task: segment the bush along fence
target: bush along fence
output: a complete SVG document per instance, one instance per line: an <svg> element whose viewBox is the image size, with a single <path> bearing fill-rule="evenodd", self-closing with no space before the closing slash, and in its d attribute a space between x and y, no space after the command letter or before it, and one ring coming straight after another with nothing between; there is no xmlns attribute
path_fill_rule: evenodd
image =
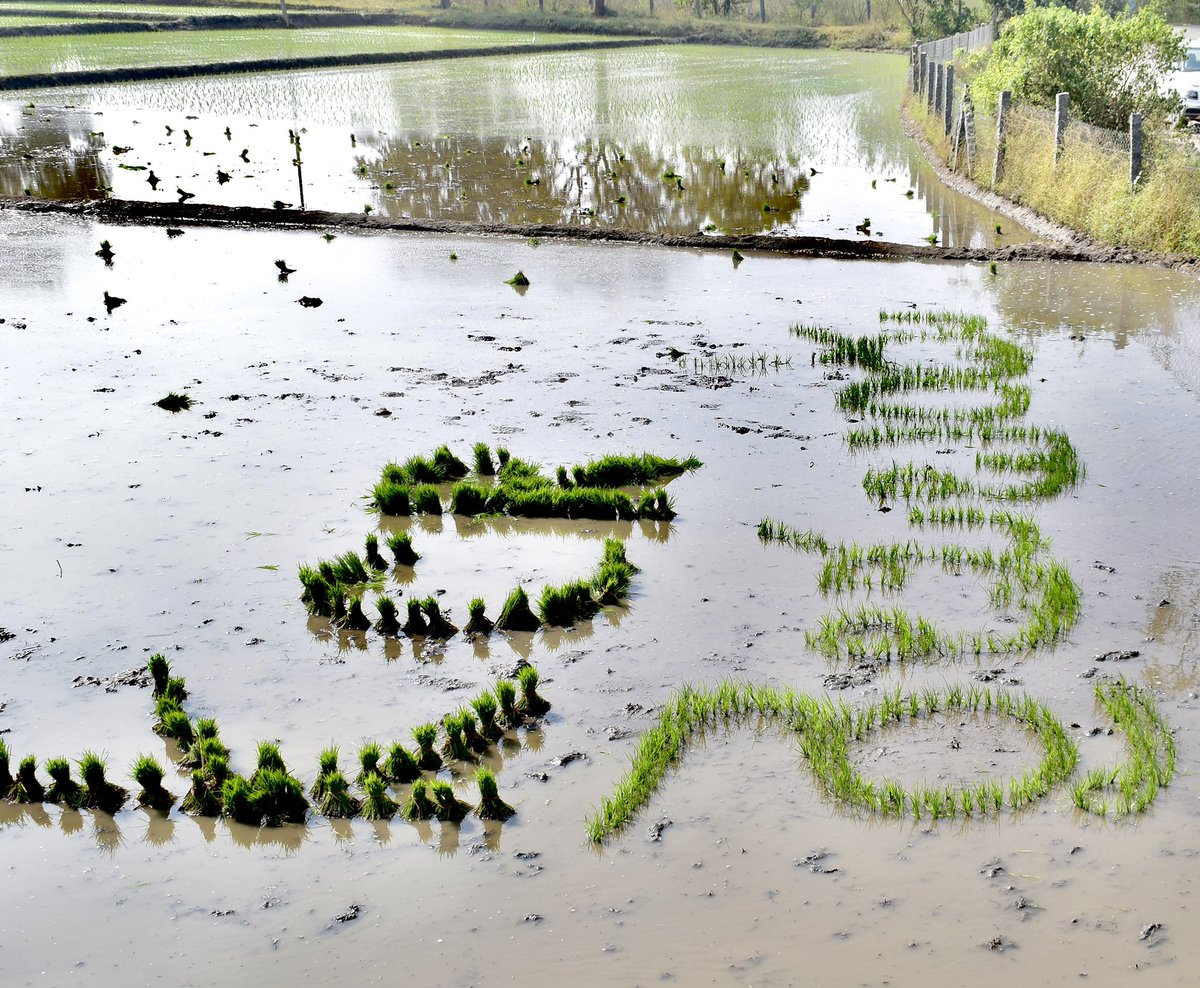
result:
<svg viewBox="0 0 1200 988"><path fill-rule="evenodd" d="M1077 118L1068 93L1057 93L1052 109L1016 101L1009 90L1000 91L994 105L979 105L962 78L963 55L991 44L988 32L980 30L912 48L906 107L915 125L946 166L983 187L1102 242L1144 250L1200 255L1200 157L1189 143L1135 111L1129 115L1126 127L1116 130L1095 126Z"/></svg>

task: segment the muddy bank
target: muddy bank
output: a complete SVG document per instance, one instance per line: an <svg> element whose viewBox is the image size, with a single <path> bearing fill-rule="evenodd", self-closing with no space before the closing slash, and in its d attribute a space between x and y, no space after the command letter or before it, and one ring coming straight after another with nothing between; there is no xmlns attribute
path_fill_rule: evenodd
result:
<svg viewBox="0 0 1200 988"><path fill-rule="evenodd" d="M146 66L88 70L73 72L27 74L0 78L0 91L188 78L213 75L378 65L456 58L467 58L519 54L532 54L639 47L667 43L657 39L631 38L608 41L564 42L541 45L500 45L432 51L389 52L260 59L197 64Z"/></svg>
<svg viewBox="0 0 1200 988"><path fill-rule="evenodd" d="M749 250L797 256L881 260L942 260L995 262L1030 261L1067 261L1110 264L1143 264L1196 273L1198 261L1183 255L1152 254L1096 244L1078 243L1032 243L986 248L923 246L864 239L857 240L812 236L694 234L677 236L648 233L629 229L541 224L475 223L447 220L382 217L355 213L187 203L157 203L127 200L51 201L0 197L0 208L28 212L66 213L102 222L141 225L168 223L284 229L351 229L419 233L435 233L618 243L718 251Z"/></svg>

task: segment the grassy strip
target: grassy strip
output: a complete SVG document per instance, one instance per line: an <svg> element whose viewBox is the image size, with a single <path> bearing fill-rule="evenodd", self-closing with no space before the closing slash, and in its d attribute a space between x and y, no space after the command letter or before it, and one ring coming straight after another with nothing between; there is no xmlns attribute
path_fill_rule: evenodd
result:
<svg viewBox="0 0 1200 988"><path fill-rule="evenodd" d="M1074 799L1077 806L1091 813L1105 816L1112 808L1119 814L1143 813L1154 800L1160 787L1168 787L1175 770L1176 746L1169 727L1157 710L1149 692L1123 679L1098 681L1095 685L1096 700L1125 734L1129 752L1129 759L1114 767L1091 769L1074 789Z"/></svg>
<svg viewBox="0 0 1200 988"><path fill-rule="evenodd" d="M948 818L995 814L1007 807L1017 809L1039 800L1074 771L1078 752L1057 717L1039 700L976 686L903 693L900 688L869 705L855 709L841 702L754 683L725 680L711 688L684 686L663 707L657 723L642 735L633 753L629 770L586 822L587 835L597 844L619 833L650 800L672 767L679 763L693 738L708 728L744 724L750 717L778 722L794 730L817 781L828 795L845 805L863 808L876 815ZM906 786L892 779L872 780L861 775L849 760L849 746L873 730L940 714L1008 716L1020 722L1041 745L1044 757L1035 768L1008 780L989 780L970 786Z"/></svg>

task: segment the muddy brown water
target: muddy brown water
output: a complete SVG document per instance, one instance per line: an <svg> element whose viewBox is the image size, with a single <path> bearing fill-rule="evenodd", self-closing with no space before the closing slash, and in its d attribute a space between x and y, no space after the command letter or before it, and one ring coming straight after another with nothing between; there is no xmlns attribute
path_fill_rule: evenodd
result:
<svg viewBox="0 0 1200 988"><path fill-rule="evenodd" d="M645 247L452 237L190 229L172 241L163 230L9 212L0 215L0 458L5 524L0 540L0 623L16 635L1 645L0 729L12 751L50 757L103 749L121 783L136 753L171 754L152 733L149 691L73 684L78 676L105 680L164 650L188 682L192 714L217 716L239 772L251 769L255 740L279 738L288 765L310 784L320 748L335 740L349 764L361 740L404 738L411 726L446 713L522 656L539 665L553 709L542 729L512 740L497 765L502 794L519 812L503 827L346 823L264 830L127 808L114 818L45 808L0 810L4 968L10 984L331 980L390 983L403 974L427 983L937 984L1030 982L1192 984L1199 951L1194 936L1200 541L1194 518L1200 290L1192 279L1156 269L1026 265L852 262L750 255L736 270L723 255ZM625 834L600 852L586 842L582 820L622 774L639 733L678 684L739 676L819 692L831 666L804 647L803 635L832 604L816 592L817 560L757 542L754 526L765 515L859 542L908 537L903 511L879 514L859 486L869 463L934 456L930 449L848 455L830 382L787 326L799 320L869 333L880 310L910 303L979 311L1035 348L1029 421L1066 428L1089 471L1082 485L1033 511L1084 590L1084 618L1052 652L892 668L838 695L854 703L891 686L969 682L974 671L1000 668L1074 727L1084 768L1118 756L1083 674L1109 649L1139 649L1119 670L1154 689L1179 742L1179 774L1143 819L1081 818L1064 786L1028 812L991 821L876 822L832 805L815 788L794 740L770 726L707 733ZM628 450L699 456L706 466L669 484L680 514L668 527L520 522L481 527L450 517L409 523L422 558L403 593L437 593L456 621L477 593L495 610L513 583L561 581L591 570L604 534L620 534L641 570L630 602L572 630L434 648L329 634L297 601L296 565L357 545L377 524L362 502L382 463L447 442L464 454L479 439L551 466ZM922 571L902 601L954 626L988 620L986 593L969 578ZM664 356L669 346L694 354L778 353L792 365L766 374L700 375ZM904 772L955 770L934 737ZM187 389L199 404L174 417L150 405L166 391ZM501 283L520 267L533 283L523 296ZM112 269L92 255L101 238L113 242ZM281 285L272 262L282 256L297 272ZM103 291L129 300L108 316ZM937 458L966 467L972 449ZM877 735L869 752L901 742Z"/></svg>

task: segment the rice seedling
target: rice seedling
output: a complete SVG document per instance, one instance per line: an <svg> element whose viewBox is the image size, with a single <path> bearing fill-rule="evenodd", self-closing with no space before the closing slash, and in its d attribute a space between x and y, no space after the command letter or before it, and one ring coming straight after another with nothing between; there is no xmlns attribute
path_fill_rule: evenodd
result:
<svg viewBox="0 0 1200 988"><path fill-rule="evenodd" d="M153 685L153 695L156 699L163 694L170 676L170 663L161 653L154 653L147 662L147 668L151 676Z"/></svg>
<svg viewBox="0 0 1200 988"><path fill-rule="evenodd" d="M402 629L405 635L412 637L425 637L429 631L429 627L422 612L422 601L410 598L407 602L407 619Z"/></svg>
<svg viewBox="0 0 1200 988"><path fill-rule="evenodd" d="M662 479L697 470L704 465L695 457L680 459L661 457L647 452L639 456L623 455L607 455L583 465L573 466L572 473L575 485L582 487L617 487L649 484Z"/></svg>
<svg viewBox="0 0 1200 988"><path fill-rule="evenodd" d="M469 710L461 710L457 716L462 729L463 738L468 748L475 754L481 754L487 751L489 747L489 741L481 735L474 713Z"/></svg>
<svg viewBox="0 0 1200 988"><path fill-rule="evenodd" d="M422 484L412 489L411 494L414 512L438 515L443 514L443 507L437 487L431 484Z"/></svg>
<svg viewBox="0 0 1200 988"><path fill-rule="evenodd" d="M431 595L419 602L427 622L427 636L436 639L446 639L454 636L460 630L443 616L436 598Z"/></svg>
<svg viewBox="0 0 1200 988"><path fill-rule="evenodd" d="M374 485L372 492L372 503L383 515L406 516L412 514L411 488L407 484L386 480L382 480Z"/></svg>
<svg viewBox="0 0 1200 988"><path fill-rule="evenodd" d="M354 631L366 631L371 627L371 623L362 610L362 602L361 595L355 594L348 597L348 606L345 618L340 622L341 626Z"/></svg>
<svg viewBox="0 0 1200 988"><path fill-rule="evenodd" d="M450 510L453 514L472 516L483 514L488 510L488 503L493 491L480 485L468 482L455 483L451 491Z"/></svg>
<svg viewBox="0 0 1200 988"><path fill-rule="evenodd" d="M181 393L169 392L165 396L152 403L162 409L170 412L174 414L186 410L190 410L194 402L192 398L186 393Z"/></svg>
<svg viewBox="0 0 1200 988"><path fill-rule="evenodd" d="M530 607L528 597L524 589L518 585L509 595L495 623L495 630L503 631L533 632L539 629L542 623L534 614Z"/></svg>
<svg viewBox="0 0 1200 988"><path fill-rule="evenodd" d="M258 813L263 824L269 827L280 826L287 823L304 823L309 805L301 783L283 769L267 768L258 770L252 787L251 798L253 810Z"/></svg>
<svg viewBox="0 0 1200 988"><path fill-rule="evenodd" d="M376 570L386 570L388 565L382 556L379 551L378 538L374 533L369 533L365 539L365 556L367 565Z"/></svg>
<svg viewBox="0 0 1200 988"><path fill-rule="evenodd" d="M404 817L409 820L429 820L438 814L438 808L430 798L430 790L428 781L423 777L417 779L413 784L409 799L404 808L403 813Z"/></svg>
<svg viewBox="0 0 1200 988"><path fill-rule="evenodd" d="M532 666L524 666L518 672L518 681L521 689L520 712L529 717L540 717L549 711L551 705L537 693L537 687L539 683L539 675L537 669Z"/></svg>
<svg viewBox="0 0 1200 988"><path fill-rule="evenodd" d="M382 775L379 763L382 758L382 750L376 741L368 741L360 747L358 754L360 770L356 780L357 784L361 786L366 776L371 774Z"/></svg>
<svg viewBox="0 0 1200 988"><path fill-rule="evenodd" d="M441 780L435 780L430 787L433 797L436 802L435 814L440 821L458 823L473 809L470 805L458 799L454 792L453 788L448 782Z"/></svg>
<svg viewBox="0 0 1200 988"><path fill-rule="evenodd" d="M163 787L164 770L161 764L152 756L144 754L137 757L131 766L131 774L141 789L136 798L138 804L164 813L169 811L175 801L175 796Z"/></svg>
<svg viewBox="0 0 1200 988"><path fill-rule="evenodd" d="M181 810L190 815L210 817L219 815L223 809L222 788L225 778L218 782L201 769L195 769L192 773L192 785L181 804Z"/></svg>
<svg viewBox="0 0 1200 988"><path fill-rule="evenodd" d="M432 456L433 463L443 479L456 479L465 476L468 472L468 466L450 450L445 444L435 450Z"/></svg>
<svg viewBox="0 0 1200 988"><path fill-rule="evenodd" d="M70 762L64 758L53 758L47 760L45 768L52 781L44 795L45 802L61 804L69 808L76 808L84 805L85 793L83 788L70 777Z"/></svg>
<svg viewBox="0 0 1200 988"><path fill-rule="evenodd" d="M496 722L498 707L497 701L494 693L488 689L470 702L479 719L479 731L483 738L491 742L497 741L502 737L503 732Z"/></svg>
<svg viewBox="0 0 1200 988"><path fill-rule="evenodd" d="M322 750L319 757L317 777L310 789L310 794L315 803L319 803L325 795L325 778L328 774L340 771L339 761L340 751L338 747L331 745Z"/></svg>
<svg viewBox="0 0 1200 988"><path fill-rule="evenodd" d="M398 611L394 600L384 594L376 598L376 608L379 614L379 619L374 626L376 631L383 635L395 637L400 634L401 628L397 616Z"/></svg>
<svg viewBox="0 0 1200 988"><path fill-rule="evenodd" d="M193 744L195 739L194 730L190 720L186 713L176 706L163 712L161 723L161 734L176 740L182 750L187 751Z"/></svg>
<svg viewBox="0 0 1200 988"><path fill-rule="evenodd" d="M406 532L388 534L387 539L387 545L394 555L397 565L412 566L419 560L420 556L413 547L411 534Z"/></svg>
<svg viewBox="0 0 1200 988"><path fill-rule="evenodd" d="M10 753L5 741L0 737L0 798L9 798L9 794L14 783L14 779L11 773L10 758Z"/></svg>
<svg viewBox="0 0 1200 988"><path fill-rule="evenodd" d="M499 706L498 722L504 726L511 728L519 727L525 720L517 708L517 695L516 686L511 680L501 679L495 683L495 693Z"/></svg>
<svg viewBox="0 0 1200 988"><path fill-rule="evenodd" d="M362 820L391 820L400 806L391 797L388 793L388 783L378 776L367 776L362 782L362 788L366 793L366 797L361 803ZM425 779L419 779L418 783L424 783Z"/></svg>
<svg viewBox="0 0 1200 988"><path fill-rule="evenodd" d="M325 777L323 795L317 806L317 812L326 817L333 819L346 819L358 815L363 808L362 802L349 793L346 777L339 771L332 771Z"/></svg>
<svg viewBox="0 0 1200 988"><path fill-rule="evenodd" d="M394 742L390 748L384 764L386 777L392 781L401 784L411 783L420 776L421 767L413 753L398 742Z"/></svg>
<svg viewBox="0 0 1200 988"><path fill-rule="evenodd" d="M464 728L460 714L450 714L443 721L443 727L447 736L442 746L442 752L447 759L461 761L474 761L474 754L465 739Z"/></svg>
<svg viewBox="0 0 1200 988"><path fill-rule="evenodd" d="M479 635L488 636L492 631L494 626L492 621L485 616L485 601L479 597L471 599L468 605L468 612L469 620L463 630L468 635Z"/></svg>
<svg viewBox="0 0 1200 988"><path fill-rule="evenodd" d="M85 789L83 800L81 805L114 815L124 804L128 798L127 790L108 781L106 777L106 764L100 756L93 752L85 752L79 761L79 770Z"/></svg>
<svg viewBox="0 0 1200 988"><path fill-rule="evenodd" d="M570 626L581 620L592 617L599 608L592 596L592 591L589 583L582 581L574 581L560 586L547 585L543 588L539 601L539 612L544 623L553 626Z"/></svg>
<svg viewBox="0 0 1200 988"><path fill-rule="evenodd" d="M435 771L442 766L442 758L434 748L438 733L437 724L427 723L413 728L412 735L418 746L417 760L421 769Z"/></svg>
<svg viewBox="0 0 1200 988"><path fill-rule="evenodd" d="M249 781L239 774L226 778L220 789L220 813L236 822L251 826L259 826L262 821L262 814L256 804L254 791Z"/></svg>
<svg viewBox="0 0 1200 988"><path fill-rule="evenodd" d="M531 283L527 276L519 269L515 275L505 281L505 284L519 288L525 288L529 287ZM526 179L528 184L530 179Z"/></svg>
<svg viewBox="0 0 1200 988"><path fill-rule="evenodd" d="M177 704L181 704L188 696L185 680L181 677L169 677L160 696L161 699L175 702Z"/></svg>
<svg viewBox="0 0 1200 988"><path fill-rule="evenodd" d="M35 756L27 755L20 761L17 774L8 797L18 803L30 804L43 802L45 797L45 789L36 775L37 763Z"/></svg>
<svg viewBox="0 0 1200 988"><path fill-rule="evenodd" d="M478 817L485 820L505 821L515 815L515 809L500 798L496 779L494 774L486 768L480 768L476 775L476 780L480 793L480 802L475 812Z"/></svg>
<svg viewBox="0 0 1200 988"><path fill-rule="evenodd" d="M271 771L282 773L286 773L286 767L278 744L271 741L260 741L257 745L256 771L252 775L248 781L252 786L256 785L262 772Z"/></svg>
<svg viewBox="0 0 1200 988"><path fill-rule="evenodd" d="M486 443L478 442L473 447L474 462L475 472L481 476L491 476L495 474L495 468L489 448Z"/></svg>

